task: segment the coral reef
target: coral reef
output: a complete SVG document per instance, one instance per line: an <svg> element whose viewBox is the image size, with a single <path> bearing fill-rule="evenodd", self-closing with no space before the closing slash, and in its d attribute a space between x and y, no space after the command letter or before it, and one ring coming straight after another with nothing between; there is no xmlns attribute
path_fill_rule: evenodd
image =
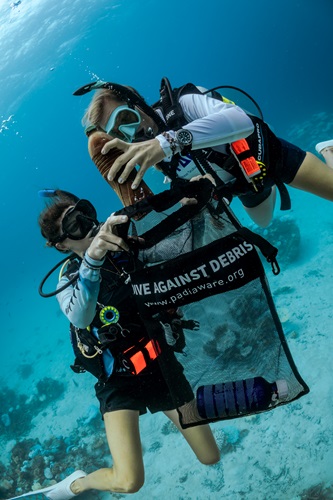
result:
<svg viewBox="0 0 333 500"><path fill-rule="evenodd" d="M333 500L333 485L326 485L323 483L319 483L321 484L314 485L306 490L303 491L300 496L301 500Z"/></svg>
<svg viewBox="0 0 333 500"><path fill-rule="evenodd" d="M172 434L176 434L179 432L176 426L170 421L166 421L168 422L164 423L161 429L161 433L166 436L167 435Z"/></svg>
<svg viewBox="0 0 333 500"><path fill-rule="evenodd" d="M13 390L4 386L0 394L0 406L1 410L0 423L0 432L8 438L14 437L18 435L23 436L27 434L31 428L32 424L32 420L39 412L43 410L51 403L62 397L66 388L63 383L48 377L45 377L36 384L35 388L32 388L30 396L19 394Z"/></svg>
<svg viewBox="0 0 333 500"><path fill-rule="evenodd" d="M37 391L37 397L39 401L43 400L54 401L61 397L64 391L64 384L54 379L46 377L39 381L36 385Z"/></svg>
<svg viewBox="0 0 333 500"><path fill-rule="evenodd" d="M34 367L32 364L24 363L17 367L17 370L20 375L20 377L24 380L28 379L33 373L34 369Z"/></svg>
<svg viewBox="0 0 333 500"><path fill-rule="evenodd" d="M108 462L109 452L103 428L101 424L99 429L95 426L91 428L78 426L77 430L68 437L53 437L42 442L37 439L25 439L15 444L11 452L11 461L7 468L0 462L0 472L3 479L0 483L0 498L9 497L49 486L63 479L75 470L80 469L90 472L98 468L110 466Z"/></svg>
<svg viewBox="0 0 333 500"><path fill-rule="evenodd" d="M222 455L224 456L228 453L232 453L239 447L243 439L249 434L249 430L245 429L240 431L236 426L232 425L227 425L222 428L224 429L219 430L214 433L215 437Z"/></svg>

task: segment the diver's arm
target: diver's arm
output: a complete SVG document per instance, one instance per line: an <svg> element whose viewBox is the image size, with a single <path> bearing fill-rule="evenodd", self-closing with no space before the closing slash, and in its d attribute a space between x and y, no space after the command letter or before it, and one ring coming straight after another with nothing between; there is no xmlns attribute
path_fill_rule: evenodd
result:
<svg viewBox="0 0 333 500"><path fill-rule="evenodd" d="M62 311L74 326L80 328L86 328L92 321L95 315L98 295L100 287L100 269L105 259L99 261L92 259L86 254L80 266L78 280L57 295L58 302ZM64 276L60 280L57 287L58 289L69 282L70 277Z"/></svg>
<svg viewBox="0 0 333 500"><path fill-rule="evenodd" d="M127 216L119 216L111 215L99 229L98 232L92 240L85 254L79 269L79 276L76 282L57 295L61 309L73 325L79 328L86 328L92 321L96 312L96 307L100 285L100 271L104 261L107 252L110 251L128 250L128 246L125 241L114 233L114 228L120 224L126 223L128 219ZM58 283L58 289L69 280L65 275Z"/></svg>
<svg viewBox="0 0 333 500"><path fill-rule="evenodd" d="M248 136L253 132L254 128L252 121L240 107L200 94L188 94L179 99L188 123L182 127L192 131L193 139L192 148L193 150L226 144ZM107 175L108 181L113 181L120 170L124 168L118 180L121 183L126 181L130 173L135 167L139 167L134 181L131 187L136 190L145 173L151 166L156 165L165 158L171 156L175 153L180 152L180 147L175 143L171 144L163 134L159 134L153 139L147 141L135 143L127 143L119 139L114 139L106 143L101 150L102 154L106 154L112 149L116 148L123 152L114 162ZM169 130L169 137L175 138L175 131Z"/></svg>
<svg viewBox="0 0 333 500"><path fill-rule="evenodd" d="M252 121L246 113L238 106L233 104L225 103L217 99L212 98L206 95L194 94L186 94L179 99L186 119L189 123L182 128L189 128L193 135L193 149L197 149L216 146L222 144L230 143L249 136L254 130L254 126Z"/></svg>
<svg viewBox="0 0 333 500"><path fill-rule="evenodd" d="M242 138L249 136L254 130L253 123L246 113L239 107L235 105L223 102L205 95L197 94L188 94L181 97L179 101L184 113L187 123L183 128L191 131L193 137L192 148L193 150L212 147L233 142ZM156 137L166 155L169 156L172 154L169 141L161 134ZM169 133L171 137L175 138L175 132L171 130ZM180 152L179 146L175 143L176 148L175 153Z"/></svg>

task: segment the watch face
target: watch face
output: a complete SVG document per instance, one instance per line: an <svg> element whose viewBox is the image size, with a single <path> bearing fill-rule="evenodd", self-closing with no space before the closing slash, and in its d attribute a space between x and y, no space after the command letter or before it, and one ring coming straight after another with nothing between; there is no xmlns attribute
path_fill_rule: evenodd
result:
<svg viewBox="0 0 333 500"><path fill-rule="evenodd" d="M183 146L186 146L191 144L193 139L192 133L189 131L185 129L180 129L182 130L177 131L177 135L176 135L178 143Z"/></svg>

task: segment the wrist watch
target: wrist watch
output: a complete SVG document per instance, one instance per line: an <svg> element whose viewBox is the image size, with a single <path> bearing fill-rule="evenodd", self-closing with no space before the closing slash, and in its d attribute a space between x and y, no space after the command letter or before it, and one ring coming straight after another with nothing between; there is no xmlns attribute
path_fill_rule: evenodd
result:
<svg viewBox="0 0 333 500"><path fill-rule="evenodd" d="M189 130L185 129L180 129L175 132L175 139L180 148L182 154L186 155L187 154L191 151L192 147L193 136L191 132Z"/></svg>

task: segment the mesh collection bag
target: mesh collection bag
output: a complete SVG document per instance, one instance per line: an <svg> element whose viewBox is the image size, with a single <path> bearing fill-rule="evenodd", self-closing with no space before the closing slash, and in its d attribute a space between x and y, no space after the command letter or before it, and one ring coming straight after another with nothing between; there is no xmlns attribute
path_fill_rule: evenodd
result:
<svg viewBox="0 0 333 500"><path fill-rule="evenodd" d="M149 330L149 320L160 316L162 311L178 310L181 318L178 322L185 336L186 347L182 353L175 353L183 366L185 375L197 397L190 403L179 408L181 423L183 427L251 414L270 409L289 402L308 392L308 388L300 376L294 363L279 320L261 261L253 244L244 238L228 216L229 210L218 216L214 215L206 208L187 223L172 234L146 252L146 266L131 275L131 283L141 316L145 320ZM167 383L169 376L167 358L161 356L159 360ZM173 326L160 320L161 326L167 339ZM177 394L178 388L170 384L170 392Z"/></svg>
<svg viewBox="0 0 333 500"><path fill-rule="evenodd" d="M132 220L130 233L145 242L138 255L143 265L131 271L131 286L141 316L151 336L164 335L184 369L184 373L192 388L195 398L190 402L178 408L179 388L168 366L168 355L161 354L157 359L179 412L181 424L184 428L224 419L239 417L268 410L296 399L310 391L297 370L286 341L280 320L276 311L263 266L256 249L258 245L277 274L277 265L272 247L266 241L242 227L228 206L220 196L215 202L206 189L208 180L189 183L183 181L181 187L159 195L147 197L117 213L126 213ZM176 203L184 196L197 198L197 205L179 208ZM93 148L90 140L89 152L99 169L101 162L96 154L92 155ZM103 177L110 166L103 158ZM130 202L122 198L124 205Z"/></svg>

